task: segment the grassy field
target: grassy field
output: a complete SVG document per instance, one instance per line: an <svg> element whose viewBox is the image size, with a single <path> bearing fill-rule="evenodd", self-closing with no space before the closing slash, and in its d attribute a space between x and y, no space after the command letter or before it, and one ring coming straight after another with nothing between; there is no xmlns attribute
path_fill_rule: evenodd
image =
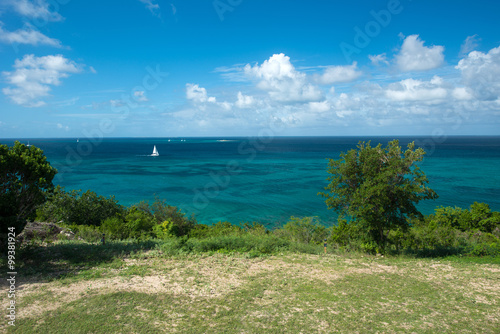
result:
<svg viewBox="0 0 500 334"><path fill-rule="evenodd" d="M74 242L35 248L25 252L28 260L18 270L16 327L8 327L5 319L0 326L0 331L14 333L306 333L500 333L500 265L449 259L445 260L374 256L358 254L304 254L287 252L255 257L247 253L220 254L215 252L200 254L167 256L146 242L142 244L111 243L105 246ZM7 305L6 286L2 279L2 305Z"/></svg>

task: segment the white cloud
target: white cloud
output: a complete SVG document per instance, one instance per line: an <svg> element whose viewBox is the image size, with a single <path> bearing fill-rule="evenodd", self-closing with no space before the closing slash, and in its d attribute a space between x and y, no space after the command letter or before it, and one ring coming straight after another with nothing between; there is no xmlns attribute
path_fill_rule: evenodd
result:
<svg viewBox="0 0 500 334"><path fill-rule="evenodd" d="M207 100L207 93L206 89L196 84L192 84L188 83L187 85L186 83L186 98L195 102L206 102Z"/></svg>
<svg viewBox="0 0 500 334"><path fill-rule="evenodd" d="M313 112L319 112L319 113L327 111L331 109L331 107L328 101L324 100L326 101L318 102L309 102L309 109Z"/></svg>
<svg viewBox="0 0 500 334"><path fill-rule="evenodd" d="M398 67L402 72L417 71L423 71L433 69L441 66L444 62L444 47L440 46L424 47L424 41L420 40L419 35L409 35L404 41L400 52L395 56L395 60Z"/></svg>
<svg viewBox="0 0 500 334"><path fill-rule="evenodd" d="M389 62L385 53L377 55L370 55L368 56L373 65L377 66L381 64L389 65Z"/></svg>
<svg viewBox="0 0 500 334"><path fill-rule="evenodd" d="M13 32L6 31L2 29L0 21L0 41L7 43L22 44L28 44L36 46L39 45L47 45L60 48L62 43L59 40L47 37L47 36L35 30L28 26L26 29L19 29Z"/></svg>
<svg viewBox="0 0 500 334"><path fill-rule="evenodd" d="M249 108L255 105L256 101L252 96L243 95L241 92L238 92L237 96L237 100L235 104L238 108Z"/></svg>
<svg viewBox="0 0 500 334"><path fill-rule="evenodd" d="M317 81L321 84L329 84L350 82L358 78L362 75L362 72L357 70L357 63L354 61L352 65L344 66L331 66L327 67L323 74L317 77Z"/></svg>
<svg viewBox="0 0 500 334"><path fill-rule="evenodd" d="M208 102L211 103L215 103L217 102L215 97L209 97L205 88L201 86L200 88L198 84L192 84L188 83L187 85L186 83L186 99L191 100L195 103L204 103Z"/></svg>
<svg viewBox="0 0 500 334"><path fill-rule="evenodd" d="M435 76L428 82L412 79L406 79L396 83L390 84L386 92L386 96L393 101L431 101L442 100L446 98L448 93L446 89L442 87L443 83L442 78Z"/></svg>
<svg viewBox="0 0 500 334"><path fill-rule="evenodd" d="M230 111L232 108L232 104L228 102L224 101L223 102L217 103L222 109L226 111ZM214 101L215 103L215 100Z"/></svg>
<svg viewBox="0 0 500 334"><path fill-rule="evenodd" d="M337 117L342 118L355 114L355 112L361 109L363 103L359 97L349 97L349 95L345 93L341 93L339 96L332 101L332 109L334 110Z"/></svg>
<svg viewBox="0 0 500 334"><path fill-rule="evenodd" d="M81 71L81 66L65 58L61 55L53 55L41 57L36 57L33 55L26 55L21 59L17 59L14 65L15 71L2 73L12 87L10 86L3 89L3 93L9 97L16 104L32 107L37 107L46 104L39 99L49 95L50 86L57 86L61 84L61 79L68 77L70 73L77 73Z"/></svg>
<svg viewBox="0 0 500 334"><path fill-rule="evenodd" d="M478 47L480 39L479 39L477 35L471 35L473 36L468 36L461 46L460 52L460 56L464 56L473 51Z"/></svg>
<svg viewBox="0 0 500 334"><path fill-rule="evenodd" d="M316 101L322 99L322 94L318 87L314 86L307 82L305 74L296 70L290 61L290 58L282 53L280 54L275 54L265 61L260 65L252 66L248 64L244 67L244 71L247 76L260 80L257 87L268 92L269 96L274 100L283 102Z"/></svg>
<svg viewBox="0 0 500 334"><path fill-rule="evenodd" d="M134 94L134 99L139 102L144 102L148 101L148 98L143 94L146 92L142 91L134 91L133 96Z"/></svg>
<svg viewBox="0 0 500 334"><path fill-rule="evenodd" d="M160 17L160 7L157 3L153 3L156 1L154 0L139 0L141 3L145 4L147 9L155 16Z"/></svg>
<svg viewBox="0 0 500 334"><path fill-rule="evenodd" d="M467 88L463 87L456 87L458 88L454 88L452 92L452 96L457 100L469 100L473 98L473 96L469 91Z"/></svg>
<svg viewBox="0 0 500 334"><path fill-rule="evenodd" d="M460 60L456 68L461 71L463 84L472 91L475 97L481 100L494 100L500 97L500 47L491 49L487 54L477 51L470 52L465 58Z"/></svg>
<svg viewBox="0 0 500 334"><path fill-rule="evenodd" d="M252 78L255 86L237 85L231 80L231 87L227 92L222 89L216 97L224 96L234 89L235 95L231 102L210 102L209 92L204 88L194 84L186 84L186 96L191 105L183 110L168 114L176 124L183 124L186 129L191 126L216 133L221 129L232 132L236 128L255 133L271 124L287 135L299 131L305 134L319 133L323 134L348 133L352 130L384 133L384 128L397 133L427 131L441 126L446 131L456 131L460 127L468 127L467 119L476 120L490 124L497 124L500 113L500 85L500 48L486 53L473 52L460 62L454 71L451 66L442 70L408 74L395 73L389 68L375 66L389 63L386 54L371 56L372 64L367 66L368 75L365 81L341 85L336 87L319 85L310 82L333 82L360 72L356 63L342 67L310 66L294 67L288 56L276 54L259 64L236 65L215 69L216 73L242 74L247 80ZM492 101L482 101L475 98L478 91L485 90L481 83L493 91ZM420 45L426 55L430 49L415 35L414 42ZM390 60L396 64L396 57ZM461 72L463 81L459 82ZM408 51L406 45L402 51Z"/></svg>
<svg viewBox="0 0 500 334"><path fill-rule="evenodd" d="M9 3L13 7L15 11L24 16L29 18L52 22L57 21L61 21L64 19L59 13L51 11L49 8L49 3L44 0L35 0L31 1L25 0L10 0Z"/></svg>

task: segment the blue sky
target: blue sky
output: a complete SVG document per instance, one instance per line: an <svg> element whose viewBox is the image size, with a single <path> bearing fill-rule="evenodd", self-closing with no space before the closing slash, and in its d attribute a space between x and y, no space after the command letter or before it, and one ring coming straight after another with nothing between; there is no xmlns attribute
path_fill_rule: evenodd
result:
<svg viewBox="0 0 500 334"><path fill-rule="evenodd" d="M344 1L176 0L169 1L151 0L96 1L67 0L2 0L0 6L0 138L77 137L135 137L296 135L500 135L500 4L496 1L428 1L424 0Z"/></svg>

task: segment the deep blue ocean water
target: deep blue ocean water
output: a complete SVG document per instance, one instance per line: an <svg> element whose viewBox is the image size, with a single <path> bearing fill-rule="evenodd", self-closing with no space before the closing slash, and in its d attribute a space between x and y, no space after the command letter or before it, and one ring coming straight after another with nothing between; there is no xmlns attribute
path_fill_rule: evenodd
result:
<svg viewBox="0 0 500 334"><path fill-rule="evenodd" d="M194 213L200 223L260 221L270 227L285 222L291 216L317 216L327 224L336 221L335 213L327 209L323 198L317 195L327 184L327 158L338 158L341 151L345 152L355 147L360 140L371 140L373 146L380 142L384 145L395 137L278 137L276 138L135 138L76 139L29 139L30 143L43 149L51 164L60 171L53 182L68 189L89 189L103 196L115 195L121 205L131 205L142 200L153 201L156 195L187 213ZM438 205L468 207L475 201L488 203L493 210L500 211L500 137L451 137L439 139L420 137L399 137L400 144L405 146L409 142L414 141L426 149L427 155L420 165L430 180L430 185L440 196L438 200L421 202L419 207L424 214L432 213ZM155 144L161 156L150 157ZM14 140L0 140L2 144L12 145Z"/></svg>

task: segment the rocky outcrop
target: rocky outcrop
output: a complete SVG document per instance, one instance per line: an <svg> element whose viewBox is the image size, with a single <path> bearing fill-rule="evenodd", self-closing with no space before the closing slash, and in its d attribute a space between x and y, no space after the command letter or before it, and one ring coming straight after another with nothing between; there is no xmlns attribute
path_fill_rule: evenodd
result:
<svg viewBox="0 0 500 334"><path fill-rule="evenodd" d="M18 238L19 242L28 241L33 239L46 240L53 240L57 239L59 235L64 235L68 239L74 239L75 237L74 233L70 230L65 228L60 227L53 223L39 222L28 222L25 227L22 233L19 234L17 238Z"/></svg>

